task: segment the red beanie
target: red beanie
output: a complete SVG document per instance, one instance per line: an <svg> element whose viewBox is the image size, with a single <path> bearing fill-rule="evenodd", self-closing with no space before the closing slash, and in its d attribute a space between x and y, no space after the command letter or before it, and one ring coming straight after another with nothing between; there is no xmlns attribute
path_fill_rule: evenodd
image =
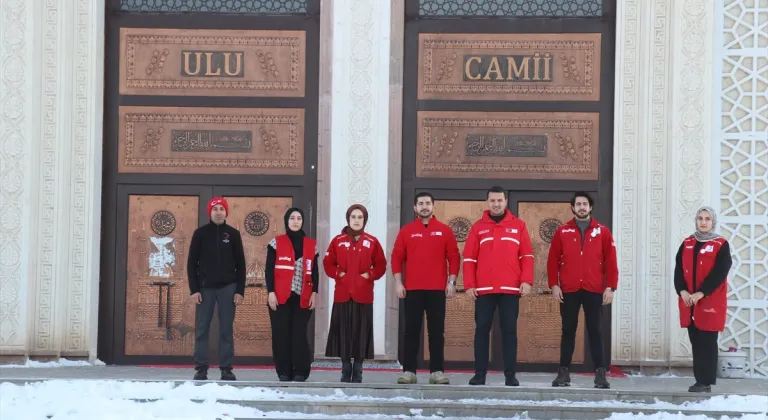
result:
<svg viewBox="0 0 768 420"><path fill-rule="evenodd" d="M228 206L228 202L222 197L213 197L209 202L207 208L207 213L209 217L210 217L213 207L217 205L221 205L224 207L226 215L228 216L229 209Z"/></svg>

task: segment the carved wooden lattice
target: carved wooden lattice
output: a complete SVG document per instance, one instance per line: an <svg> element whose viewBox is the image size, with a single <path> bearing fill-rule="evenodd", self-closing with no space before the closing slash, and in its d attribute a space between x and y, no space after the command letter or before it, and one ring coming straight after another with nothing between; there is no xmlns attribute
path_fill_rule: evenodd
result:
<svg viewBox="0 0 768 420"><path fill-rule="evenodd" d="M602 16L602 0L419 0L419 15L424 16L498 16L521 17L589 17Z"/></svg>
<svg viewBox="0 0 768 420"><path fill-rule="evenodd" d="M187 0L120 0L120 11L135 12L170 12L174 13L187 12L218 13L263 14L306 14L307 0Z"/></svg>

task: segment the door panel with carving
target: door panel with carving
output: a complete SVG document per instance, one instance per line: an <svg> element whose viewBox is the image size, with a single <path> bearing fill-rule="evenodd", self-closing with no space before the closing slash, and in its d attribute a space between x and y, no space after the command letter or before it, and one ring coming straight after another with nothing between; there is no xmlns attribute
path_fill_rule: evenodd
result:
<svg viewBox="0 0 768 420"><path fill-rule="evenodd" d="M292 197L225 197L229 204L228 223L239 230L243 240L246 262L246 288L243 304L237 308L234 329L235 350L237 356L272 356L271 344L272 334L267 305L267 294L264 276L267 244L276 236L285 232L283 214L292 206Z"/></svg>
<svg viewBox="0 0 768 420"><path fill-rule="evenodd" d="M518 324L518 362L558 363L560 358L561 321L559 307L550 294L537 294L521 299L520 314ZM573 217L569 203L527 202L519 202L518 216L526 222L532 242L535 260L534 275L534 292L548 291L546 267L550 243L556 228ZM583 310L579 315L579 324L576 336L576 343L573 359L574 364L584 363L584 325Z"/></svg>
<svg viewBox="0 0 768 420"><path fill-rule="evenodd" d="M460 265L462 269L457 280L457 290L461 292L454 298L447 301L446 308L445 331L445 352L444 356L446 361L474 361L474 334L475 330L474 315L474 303L463 292L463 264ZM471 227L481 216L487 205L485 201L451 201L439 200L435 202L434 214L437 218L451 227L458 241L459 251L463 253L464 243ZM424 343L424 359L429 361L428 334L425 320L423 325ZM490 338L493 342L493 333Z"/></svg>
<svg viewBox="0 0 768 420"><path fill-rule="evenodd" d="M186 261L192 234L198 226L198 196L130 195L129 200L126 296L125 355L171 355L188 356L192 354L194 342L195 306L188 300L189 293L186 274Z"/></svg>

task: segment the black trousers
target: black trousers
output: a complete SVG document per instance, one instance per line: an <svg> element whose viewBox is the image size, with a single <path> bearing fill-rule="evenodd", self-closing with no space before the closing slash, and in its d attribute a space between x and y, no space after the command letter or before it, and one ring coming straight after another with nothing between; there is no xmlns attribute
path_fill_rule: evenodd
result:
<svg viewBox="0 0 768 420"><path fill-rule="evenodd" d="M590 352L595 368L607 368L603 352L603 343L601 327L601 317L603 308L602 301L604 296L600 293L590 292L583 289L577 292L563 293L563 301L560 305L560 309L562 324L560 367L570 367L574 350L580 307L584 308L586 327Z"/></svg>
<svg viewBox="0 0 768 420"><path fill-rule="evenodd" d="M312 313L309 309L301 308L299 295L292 293L286 303L278 306L276 311L268 310L272 329L272 347L274 363L278 376L283 376L293 377L299 375L309 377L312 359L308 339L308 324Z"/></svg>
<svg viewBox="0 0 768 420"><path fill-rule="evenodd" d="M705 385L716 385L716 378L719 348L718 347L718 332L704 331L698 329L693 323L687 328L693 355L693 365L694 375L696 382Z"/></svg>
<svg viewBox="0 0 768 420"><path fill-rule="evenodd" d="M504 376L514 376L516 372L517 352L517 323L519 311L519 295L503 294L485 294L477 297L475 304L475 319L476 327L474 340L475 368L477 374L486 374L488 369L490 333L496 308L499 308L499 317L502 334L502 349L504 364Z"/></svg>
<svg viewBox="0 0 768 420"><path fill-rule="evenodd" d="M214 309L218 306L219 328L219 345L220 369L231 369L234 356L233 331L235 314L234 296L237 284L233 283L221 288L204 288L200 290L202 302L196 305L196 320L194 354L195 363L197 368L203 367L208 369L209 363L208 354L210 325L214 314Z"/></svg>
<svg viewBox="0 0 768 420"><path fill-rule="evenodd" d="M444 371L444 329L446 310L446 296L444 290L415 290L407 292L405 299L405 323L403 365L403 371L416 373L418 351L421 338L424 313L426 312L427 322L430 368L430 372Z"/></svg>

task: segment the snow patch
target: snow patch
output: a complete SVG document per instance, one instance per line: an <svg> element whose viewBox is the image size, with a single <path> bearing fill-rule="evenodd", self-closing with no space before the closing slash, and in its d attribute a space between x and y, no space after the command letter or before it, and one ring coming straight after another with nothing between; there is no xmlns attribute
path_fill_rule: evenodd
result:
<svg viewBox="0 0 768 420"><path fill-rule="evenodd" d="M197 384L188 381L177 386L174 382L141 382L106 380L51 380L21 385L0 382L0 418L4 420L81 419L105 418L107 412L109 419L117 420L140 419L229 419L235 417L246 417L301 418L307 415L285 412L264 412L254 408L218 402L219 400L262 401L282 400L288 404L292 401L383 401L412 402L421 400L405 397L393 398L351 397L338 388L331 396L289 394L282 391L263 387L237 387L215 383ZM759 414L737 417L743 420L764 419L768 405L768 396L740 396L730 395L713 397L701 402L677 404L656 401L652 404L633 403L616 401L596 402L569 402L570 406L593 407L614 407L649 408L673 410L688 409L706 411L733 411L736 407L741 412L754 412ZM565 401L522 401L495 399L464 399L460 400L430 400L436 402L475 404L524 404L548 406L561 405ZM684 416L677 414L662 413L655 415L632 415L614 414L610 419L617 420L684 420L704 420L707 416ZM330 418L395 419L403 416L371 415L364 416L356 415L330 416L312 415L317 418ZM420 416L421 410L412 410L410 418L440 418Z"/></svg>
<svg viewBox="0 0 768 420"><path fill-rule="evenodd" d="M0 365L0 368L45 368L68 367L82 367L103 366L107 365L102 361L97 359L93 363L82 360L69 360L61 357L59 360L55 361L41 362L39 361L27 360L25 364L14 364Z"/></svg>

